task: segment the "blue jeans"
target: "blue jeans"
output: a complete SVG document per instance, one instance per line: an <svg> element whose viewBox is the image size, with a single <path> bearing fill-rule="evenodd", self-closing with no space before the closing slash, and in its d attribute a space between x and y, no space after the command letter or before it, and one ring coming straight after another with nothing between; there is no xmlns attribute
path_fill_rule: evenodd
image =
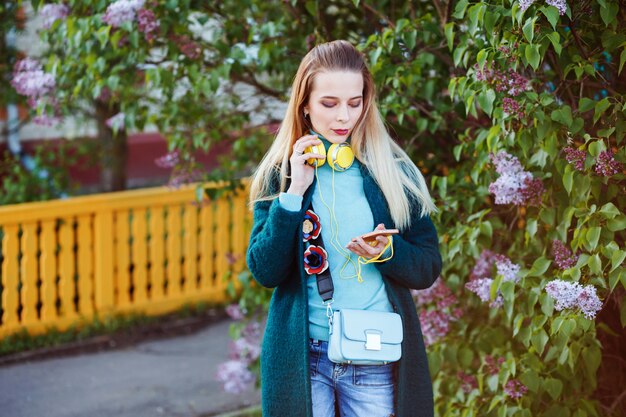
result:
<svg viewBox="0 0 626 417"><path fill-rule="evenodd" d="M336 400L341 417L388 417L394 415L394 363L386 365L359 365L335 364L328 359L328 342L310 339L310 368L313 417L335 417Z"/></svg>

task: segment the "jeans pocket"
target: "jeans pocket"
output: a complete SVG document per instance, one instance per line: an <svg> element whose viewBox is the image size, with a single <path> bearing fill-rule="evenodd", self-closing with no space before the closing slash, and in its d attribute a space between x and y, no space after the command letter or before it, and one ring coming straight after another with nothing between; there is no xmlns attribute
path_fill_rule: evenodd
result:
<svg viewBox="0 0 626 417"><path fill-rule="evenodd" d="M354 384L364 386L384 386L393 385L394 381L394 363L383 365L355 365L354 370Z"/></svg>

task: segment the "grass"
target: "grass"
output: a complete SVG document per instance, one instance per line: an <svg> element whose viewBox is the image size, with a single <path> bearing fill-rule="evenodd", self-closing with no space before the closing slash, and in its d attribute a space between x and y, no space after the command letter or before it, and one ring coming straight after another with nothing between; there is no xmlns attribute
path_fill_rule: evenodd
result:
<svg viewBox="0 0 626 417"><path fill-rule="evenodd" d="M215 416L213 417L262 417L261 405L250 407L245 409L239 410L232 412Z"/></svg>
<svg viewBox="0 0 626 417"><path fill-rule="evenodd" d="M44 334L38 335L30 335L26 330L7 336L0 341L0 356L8 355L31 350L54 347L76 342L87 340L96 336L109 335L140 328L162 322L166 320L173 320L203 315L206 311L216 306L206 303L199 303L192 305L186 305L175 313L161 316L148 316L139 313L103 317L95 316L93 320L87 323L73 325L65 331L60 331L56 328L52 328Z"/></svg>

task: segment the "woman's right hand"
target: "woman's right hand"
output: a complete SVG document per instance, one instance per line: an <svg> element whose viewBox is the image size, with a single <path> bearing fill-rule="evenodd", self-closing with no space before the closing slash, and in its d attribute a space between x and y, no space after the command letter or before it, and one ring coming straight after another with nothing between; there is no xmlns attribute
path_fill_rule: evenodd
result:
<svg viewBox="0 0 626 417"><path fill-rule="evenodd" d="M291 182L287 193L294 194L302 196L313 182L315 168L307 164L306 161L311 158L324 159L324 156L316 153L303 153L308 146L318 145L322 143L316 135L305 135L297 140L293 145L292 152L290 159L291 173Z"/></svg>

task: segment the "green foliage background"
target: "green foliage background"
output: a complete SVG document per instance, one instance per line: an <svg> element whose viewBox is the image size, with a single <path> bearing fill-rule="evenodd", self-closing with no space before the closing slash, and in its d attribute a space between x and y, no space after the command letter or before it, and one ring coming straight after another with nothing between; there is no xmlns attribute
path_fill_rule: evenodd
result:
<svg viewBox="0 0 626 417"><path fill-rule="evenodd" d="M157 39L148 41L132 22L114 30L101 21L107 1L68 0L71 15L42 34L50 46L45 67L57 77L61 100L66 110L98 97L106 86L111 98L106 103L111 112L124 111L128 128L155 124L169 138L171 147L185 153L228 140L234 150L219 176L248 175L272 139L269 133L250 124L250 114L268 111L270 99L287 100L289 84L304 53L317 42L341 38L352 41L367 57L379 88L380 104L391 131L427 175L441 211L435 217L445 262L442 279L460 301L464 313L444 338L429 347L429 361L435 388L437 416L556 416L619 415L626 408L622 392L625 376L624 343L626 270L625 265L626 194L624 171L610 177L598 176L593 168L601 151L610 149L618 161L625 162L626 106L626 5L623 0L569 1L566 14L539 0L523 12L517 1L333 1L329 0L269 2L254 0L215 2L176 0L148 3L161 23ZM496 205L488 187L497 177L488 155L502 150L518 157L523 167L541 180L545 189L539 206ZM522 280L516 284L496 278L491 295L501 292L505 306L493 310L464 288L476 259L484 248L500 253L522 266ZM543 287L554 278L595 285L605 306L596 321L586 320L579 311L557 311ZM481 79L478 71L514 71L530 80L531 88L513 97L498 89L493 78ZM556 238L580 255L576 265L562 272L554 263L550 243ZM253 313L255 303L265 305L267 295L244 276L246 308ZM577 171L565 159L563 149L568 146L586 151L584 171ZM503 390L510 379L518 379L530 390L521 399L511 399ZM180 53L180 36L188 36L203 52L194 59ZM503 110L504 98L512 98L520 105L520 115L510 115ZM459 372L476 376L477 387L464 391ZM487 371L486 355L505 360L494 375ZM244 105L250 90L259 100L253 108ZM247 86L243 94L235 86Z"/></svg>

